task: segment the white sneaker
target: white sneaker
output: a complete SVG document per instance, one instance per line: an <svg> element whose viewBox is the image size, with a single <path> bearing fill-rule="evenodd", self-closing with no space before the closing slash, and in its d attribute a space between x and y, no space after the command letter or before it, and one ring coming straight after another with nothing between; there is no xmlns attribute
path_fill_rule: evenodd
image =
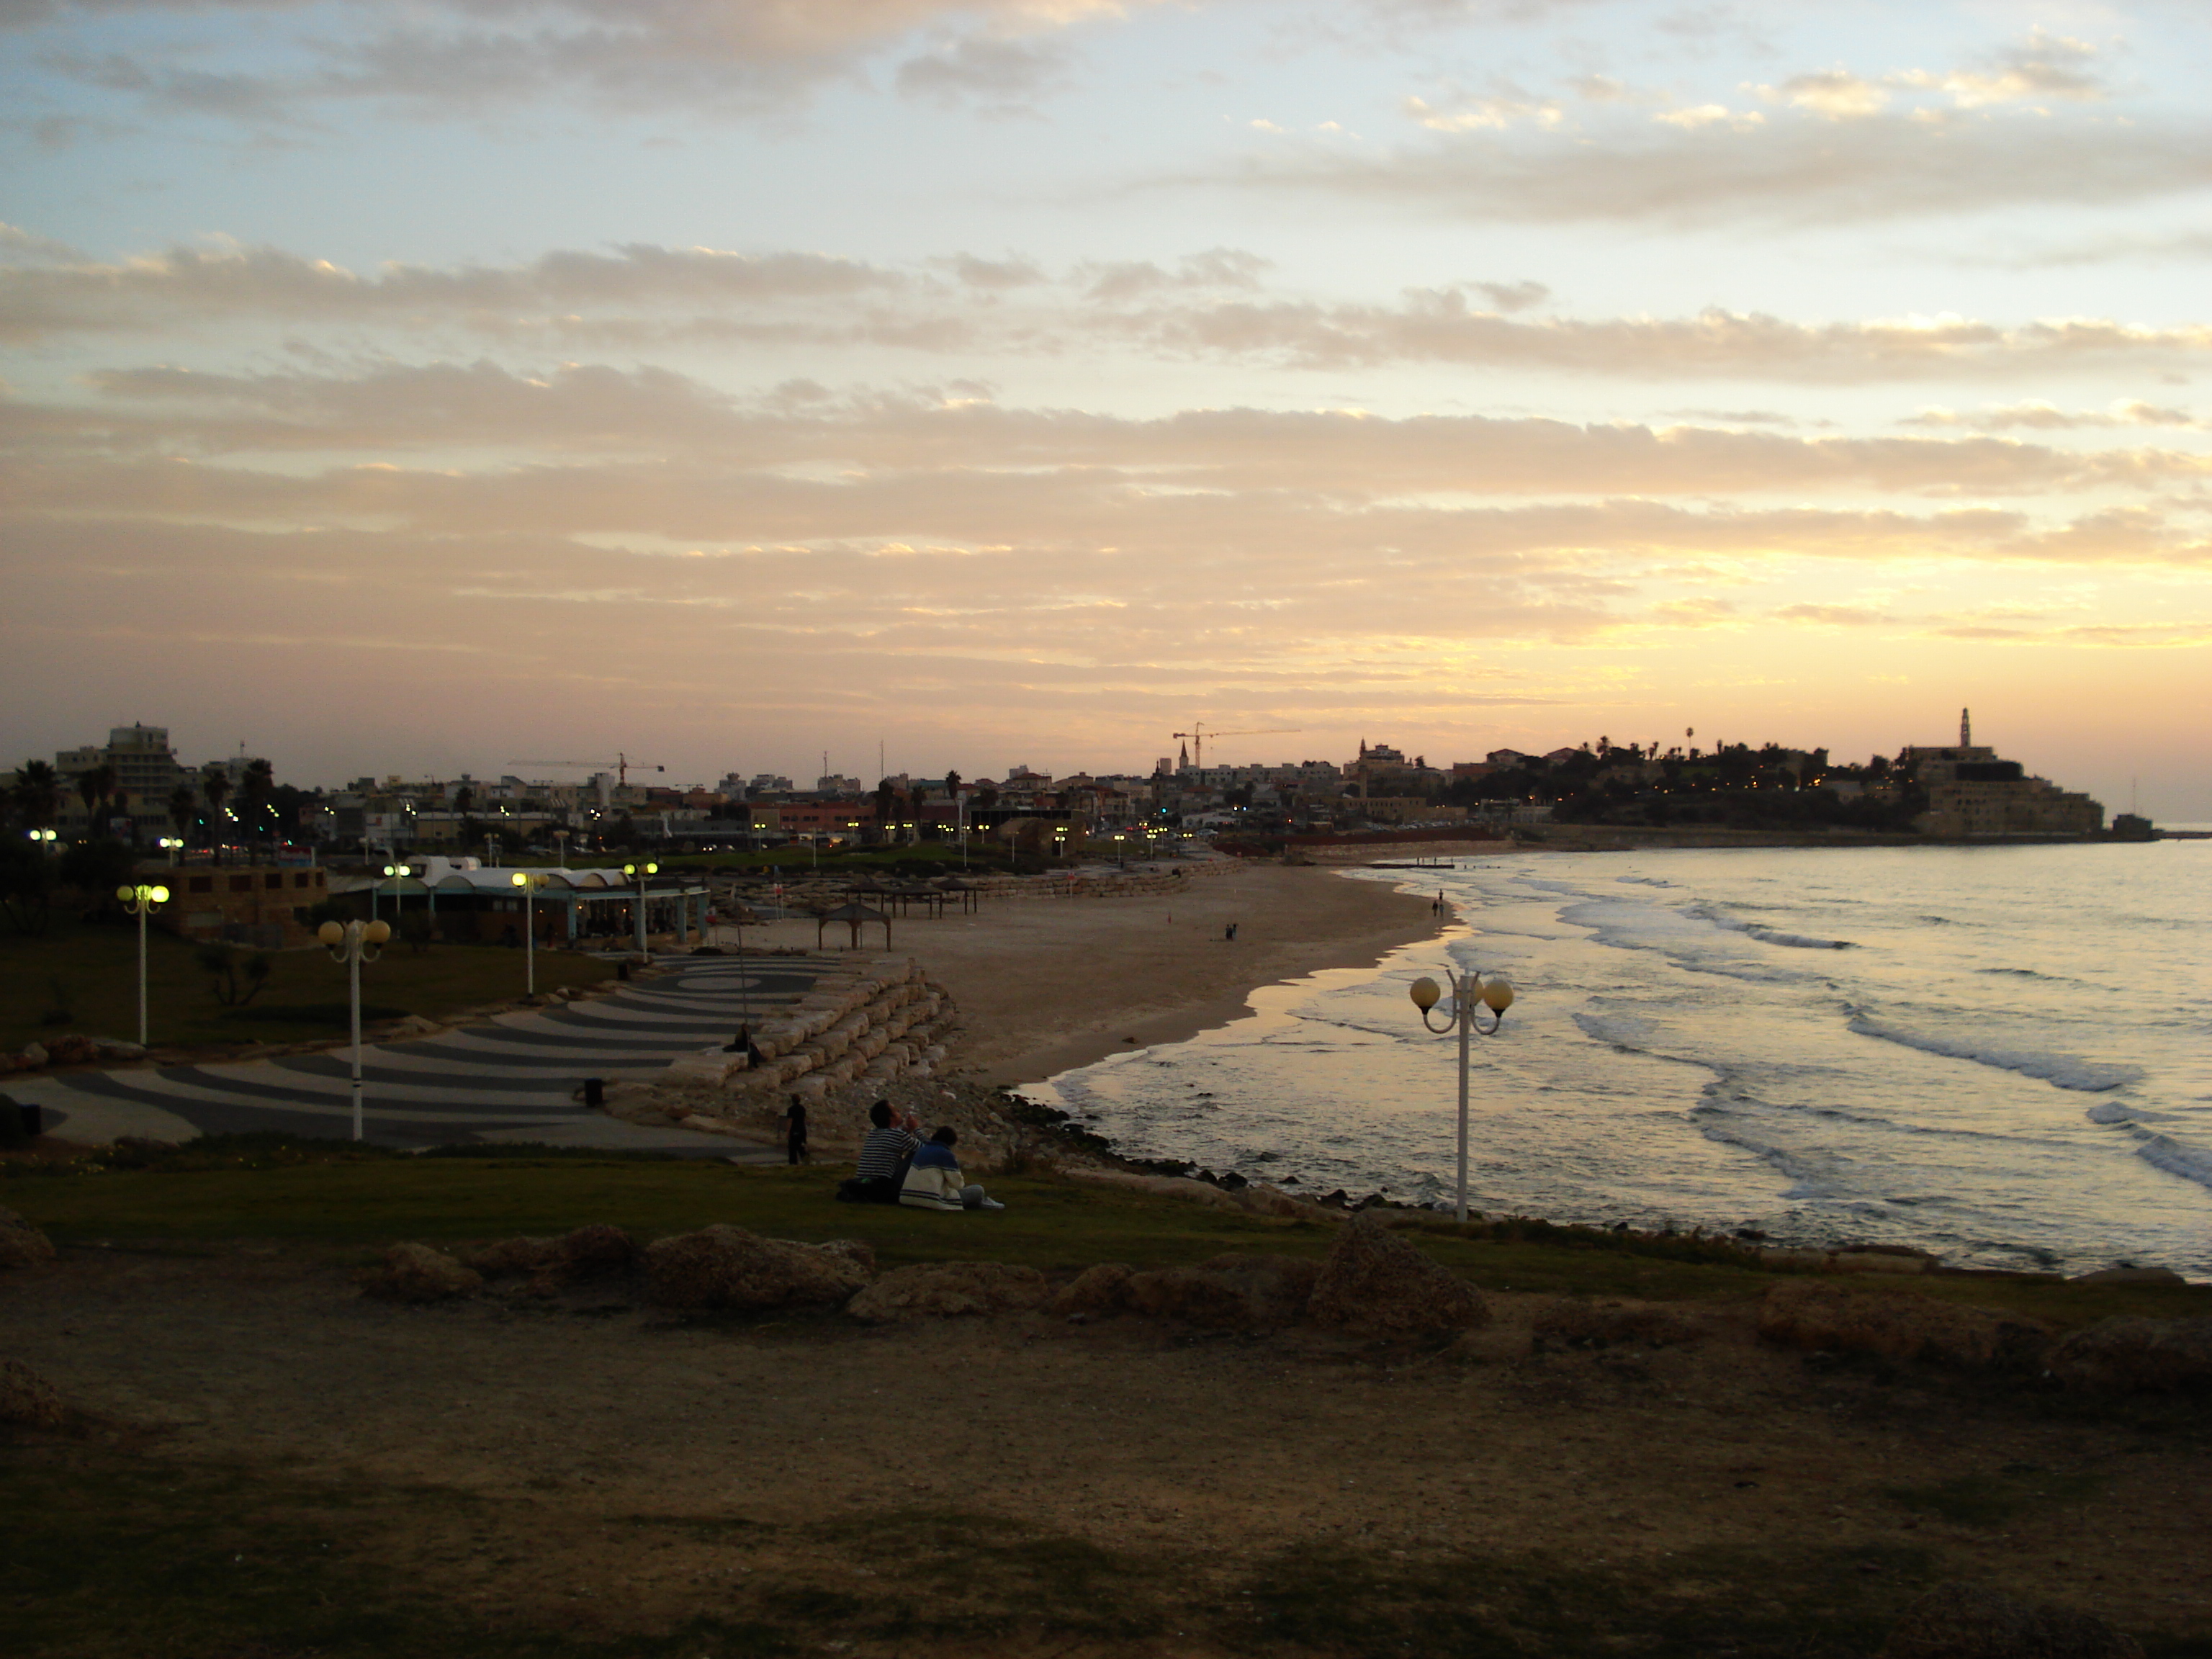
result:
<svg viewBox="0 0 2212 1659"><path fill-rule="evenodd" d="M1006 1206L1003 1202L986 1197L981 1200L977 1207L981 1209L991 1211L1003 1211Z"/></svg>

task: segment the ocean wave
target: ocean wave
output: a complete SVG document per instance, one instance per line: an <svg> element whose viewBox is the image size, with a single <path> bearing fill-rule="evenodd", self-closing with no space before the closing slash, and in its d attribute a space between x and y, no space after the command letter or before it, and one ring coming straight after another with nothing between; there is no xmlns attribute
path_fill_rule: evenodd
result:
<svg viewBox="0 0 2212 1659"><path fill-rule="evenodd" d="M2180 1143L2162 1133L2148 1133L2136 1149L2136 1155L2153 1165L2208 1188L2212 1188L2212 1152Z"/></svg>
<svg viewBox="0 0 2212 1659"><path fill-rule="evenodd" d="M2086 1060L2075 1056L2010 1050L1905 1030L1855 1014L1847 1024L1852 1032L1940 1056L1959 1059L2039 1079L2061 1089L2086 1092L2104 1092L2139 1081L2145 1073L2138 1067Z"/></svg>
<svg viewBox="0 0 2212 1659"><path fill-rule="evenodd" d="M1689 913L1707 921L1720 929L1744 934L1763 943L1790 948L1840 950L1857 948L1852 942L1820 938L1786 932L1739 920L1692 906Z"/></svg>

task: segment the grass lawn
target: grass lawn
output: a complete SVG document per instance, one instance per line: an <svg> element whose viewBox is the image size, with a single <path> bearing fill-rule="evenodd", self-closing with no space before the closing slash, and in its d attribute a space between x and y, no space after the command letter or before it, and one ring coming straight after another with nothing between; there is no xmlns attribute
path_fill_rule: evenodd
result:
<svg viewBox="0 0 2212 1659"><path fill-rule="evenodd" d="M1000 1261L1065 1273L1109 1260L1150 1267L1193 1263L1227 1251L1322 1255L1337 1236L1334 1224L1256 1216L1075 1181L1047 1177L994 1176L988 1185L1010 1206L1003 1213L951 1215L835 1202L830 1194L842 1168L745 1167L711 1162L566 1156L416 1156L322 1143L243 1138L194 1143L167 1169L0 1163L0 1200L66 1243L96 1240L203 1247L248 1237L362 1253L402 1238L433 1243L560 1232L587 1222L611 1222L647 1238L726 1221L773 1237L816 1241L847 1237L868 1241L885 1267L949 1259ZM1409 1234L1437 1260L1492 1289L1674 1300L1755 1297L1777 1278L1718 1246L1545 1228L1539 1237L1498 1237L1442 1221ZM2074 1326L2116 1314L2170 1317L2212 1313L2212 1286L2076 1286L2057 1281L1887 1277L1855 1285L1936 1296Z"/></svg>
<svg viewBox="0 0 2212 1659"><path fill-rule="evenodd" d="M196 960L200 946L153 928L147 941L150 1041L161 1047L300 1042L345 1035L348 1020L347 970L320 948L275 952L273 971L264 990L244 1009L224 1008L215 994L212 977ZM44 936L0 935L0 1047L13 1051L45 1037L68 1032L135 1041L137 1031L137 938L135 925L90 924L57 915ZM395 941L377 961L362 968L364 1018L418 1014L436 1019L459 1009L521 994L526 982L522 952L497 947L440 944L419 953ZM592 985L612 975L613 964L577 954L539 952L538 988ZM67 1012L70 1018L48 1022L52 1012ZM234 951L240 967L249 952Z"/></svg>

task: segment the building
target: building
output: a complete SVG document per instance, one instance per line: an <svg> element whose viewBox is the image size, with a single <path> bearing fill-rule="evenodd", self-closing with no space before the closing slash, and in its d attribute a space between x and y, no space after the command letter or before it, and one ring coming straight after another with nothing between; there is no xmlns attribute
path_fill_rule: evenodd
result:
<svg viewBox="0 0 2212 1659"><path fill-rule="evenodd" d="M103 767L112 768L115 776L114 792L101 814L100 830L136 843L148 843L176 832L169 811L170 797L179 786L189 786L198 797L198 774L179 764L171 749L168 729L137 725L110 729L106 744L57 752L54 763L64 789L56 819L56 829L72 837L90 834L94 825L76 787L80 778Z"/></svg>
<svg viewBox="0 0 2212 1659"><path fill-rule="evenodd" d="M1928 796L1929 806L1914 822L1922 833L1934 838L1955 840L2088 836L2102 833L2105 817L2102 805L2085 794L2066 792L2044 778L2027 775L2022 763L2001 758L1993 748L1972 744L1969 712L1962 709L1959 744L1942 747L1906 747L1899 757L1900 763L1910 767Z"/></svg>
<svg viewBox="0 0 2212 1659"><path fill-rule="evenodd" d="M316 942L309 919L313 910L328 899L327 872L319 866L285 868L191 869L167 873L173 898L165 921L185 938L206 942L222 942L268 950L295 948Z"/></svg>

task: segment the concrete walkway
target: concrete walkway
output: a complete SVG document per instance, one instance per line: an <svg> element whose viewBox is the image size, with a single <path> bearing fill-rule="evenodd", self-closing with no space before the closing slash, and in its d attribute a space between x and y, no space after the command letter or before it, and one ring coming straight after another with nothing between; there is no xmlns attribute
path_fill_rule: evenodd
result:
<svg viewBox="0 0 2212 1659"><path fill-rule="evenodd" d="M730 1043L749 1006L755 1021L799 998L830 964L817 958L680 957L675 972L622 988L607 998L512 1013L422 1039L363 1047L364 1127L368 1139L404 1146L501 1141L673 1152L759 1162L781 1161L781 1150L746 1147L723 1137L629 1124L584 1108L578 1095L585 1079L651 1080L677 1056ZM9 1092L46 1110L47 1130L73 1141L102 1145L125 1134L179 1141L200 1133L266 1131L340 1139L350 1134L349 1049L225 1064L93 1071L11 1081Z"/></svg>

